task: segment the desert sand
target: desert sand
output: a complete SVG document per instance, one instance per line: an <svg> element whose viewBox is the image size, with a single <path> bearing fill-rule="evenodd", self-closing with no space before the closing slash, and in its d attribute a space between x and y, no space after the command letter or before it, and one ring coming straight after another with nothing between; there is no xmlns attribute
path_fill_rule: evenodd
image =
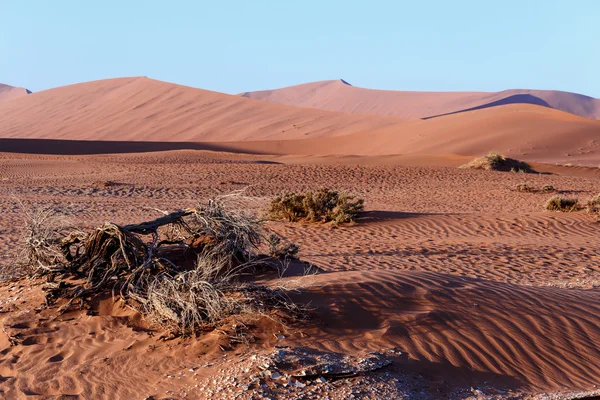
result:
<svg viewBox="0 0 600 400"><path fill-rule="evenodd" d="M370 115L358 115L286 106L176 85L141 77L96 81L43 91L0 104L0 146L9 151L83 154L188 149L203 149L265 154L370 156L391 155L454 154L468 156L480 155L492 150L530 162L590 165L600 165L597 134L600 130L600 121L533 104L509 104L458 113L425 120L416 120ZM79 141L64 147L60 142L35 142L21 139Z"/></svg>
<svg viewBox="0 0 600 400"><path fill-rule="evenodd" d="M448 114L509 104L534 104L559 110L592 119L600 119L600 99L574 93L551 90L514 89L497 92L421 92L378 90L355 87L343 80L331 80L303 84L277 89L241 93L243 97L296 106L359 114L370 114L394 116L405 118L431 118Z"/></svg>
<svg viewBox="0 0 600 400"><path fill-rule="evenodd" d="M319 137L362 132L403 123L402 119L396 117L378 118L371 116L356 116L277 105L209 91L182 86L141 77L97 81L72 85L34 93L28 96L0 104L0 129L4 138L44 138L48 139L183 142L259 140L278 138L293 139Z"/></svg>
<svg viewBox="0 0 600 400"><path fill-rule="evenodd" d="M15 87L8 85L0 83L0 102L7 100L12 100L19 97L32 93L26 89L18 87Z"/></svg>
<svg viewBox="0 0 600 400"><path fill-rule="evenodd" d="M193 338L162 339L164 332L152 326L136 312L107 296L88 310L73 309L63 315L45 304L42 279L6 282L0 288L0 390L4 398L223 398L250 398L259 394L272 398L388 398L429 399L452 398L572 398L596 391L600 376L600 258L597 240L600 227L595 217L584 212L560 213L545 211L542 206L550 194L515 191L514 186L525 181L536 187L552 184L560 194L586 201L598 193L600 155L595 148L600 122L539 105L510 104L412 122L396 116L358 115L281 105L168 84L144 78L125 78L57 88L0 103L0 264L10 269L19 245L23 214L18 203L69 206L82 229L91 229L107 221L124 224L161 216L159 211L193 206L197 201L241 189L252 198L246 209L262 217L272 196L285 192L330 187L364 197L366 208L356 224L339 225L267 221L267 228L300 245L299 263L310 263L320 273L303 278L292 299L315 307L310 321L284 327L264 318L256 321L250 343L236 344L220 331L206 331ZM274 354L291 349L363 357L373 352L385 354L391 365L357 377L287 386L262 376L260 366ZM531 162L541 175L458 169L460 165L493 149Z"/></svg>

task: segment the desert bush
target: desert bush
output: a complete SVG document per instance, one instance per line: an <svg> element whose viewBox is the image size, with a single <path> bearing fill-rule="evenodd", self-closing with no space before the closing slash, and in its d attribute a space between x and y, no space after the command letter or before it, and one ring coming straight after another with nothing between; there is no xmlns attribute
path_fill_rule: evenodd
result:
<svg viewBox="0 0 600 400"><path fill-rule="evenodd" d="M222 197L191 208L174 212L150 221L122 226L112 223L107 223L87 233L76 231L70 233L52 228L48 236L46 228L37 227L34 231L35 243L49 236L44 244L43 263L37 257L26 259L31 272L48 276L48 284L44 286L49 305L59 299L68 300L62 309L68 309L76 299L82 304L99 294L117 295L142 313L150 321L176 334L188 335L206 325L213 325L234 313L250 310L257 313L270 312L274 307L296 312L300 308L288 302L285 293L252 284L252 275L262 268L272 268L265 256L260 256L259 251L267 242L261 222L253 216L228 208ZM282 247L279 251L295 255L298 251L291 247ZM43 226L49 218L41 218L38 224Z"/></svg>
<svg viewBox="0 0 600 400"><path fill-rule="evenodd" d="M466 164L460 166L459 168L468 169L478 169L496 171L530 173L534 172L530 165L525 162L519 161L505 156L495 152L489 152L486 156L480 157Z"/></svg>
<svg viewBox="0 0 600 400"><path fill-rule="evenodd" d="M585 208L588 213L600 214L600 194L597 194L589 200L586 204Z"/></svg>
<svg viewBox="0 0 600 400"><path fill-rule="evenodd" d="M588 205L595 206L600 206L600 194L597 194L588 201Z"/></svg>
<svg viewBox="0 0 600 400"><path fill-rule="evenodd" d="M76 236L83 234L74 227L73 219L67 210L59 207L34 205L30 207L25 206L21 201L16 199L21 208L24 218L21 228L21 245L17 252L17 256L12 270L7 270L4 275L16 277L24 274L39 275L56 271L66 262L65 253L62 248L61 240L68 235Z"/></svg>
<svg viewBox="0 0 600 400"><path fill-rule="evenodd" d="M282 219L292 222L300 220L304 220L314 222L332 222L336 224L354 221L358 215L364 208L364 201L349 195L340 193L336 191L328 189L320 189L313 192L308 192L303 194L293 193L286 194L282 196L278 196L272 200L269 209L269 216L274 219Z"/></svg>
<svg viewBox="0 0 600 400"><path fill-rule="evenodd" d="M567 198L559 195L555 195L548 199L544 206L545 209L551 211L556 211L569 212L578 210L580 208L579 206L578 199L574 198Z"/></svg>
<svg viewBox="0 0 600 400"><path fill-rule="evenodd" d="M235 274L223 274L228 268L229 260L219 257L218 253L208 253L200 256L194 269L174 275L163 273L153 277L149 282L144 293L136 293L135 298L140 304L143 313L157 325L165 326L172 331L179 331L183 333L190 333L204 324L212 324L234 313L237 309L237 303L225 294L236 287L230 283Z"/></svg>
<svg viewBox="0 0 600 400"><path fill-rule="evenodd" d="M534 192L535 190L533 186L532 186L528 183L520 183L516 185L515 190L519 191L520 192Z"/></svg>
<svg viewBox="0 0 600 400"><path fill-rule="evenodd" d="M551 185L547 184L543 186L542 185L541 191L545 193L550 193L556 191L556 189Z"/></svg>

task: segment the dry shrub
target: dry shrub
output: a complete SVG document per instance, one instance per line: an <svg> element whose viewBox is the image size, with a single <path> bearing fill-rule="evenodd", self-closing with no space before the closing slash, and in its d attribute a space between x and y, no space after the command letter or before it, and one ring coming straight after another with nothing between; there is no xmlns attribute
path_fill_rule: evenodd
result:
<svg viewBox="0 0 600 400"><path fill-rule="evenodd" d="M295 243L283 241L281 237L274 233L272 233L266 237L266 241L269 247L269 254L271 257L283 259L292 258L296 258L298 253L300 249L298 245Z"/></svg>
<svg viewBox="0 0 600 400"><path fill-rule="evenodd" d="M29 208L17 199L24 216L24 222L21 228L21 235L22 244L18 252L13 268L5 271L7 276L20 276L24 274L36 275L59 271L66 261L60 241L67 235L78 235L82 233L75 229L73 221L69 211L61 207L35 205Z"/></svg>
<svg viewBox="0 0 600 400"><path fill-rule="evenodd" d="M62 298L69 300L63 309L69 308L76 299L83 305L96 295L110 293L117 295L137 309L151 321L176 334L188 335L207 325L213 325L232 314L248 310L259 313L272 311L268 307L296 311L298 307L289 303L283 292L271 290L251 283L252 274L261 268L273 266L257 250L267 242L260 221L253 216L226 207L226 198L220 198L201 204L195 208L180 210L150 221L122 226L109 222L88 233L75 231L70 234L52 229L50 239L44 242L43 263L37 258L25 259L31 272L48 276L49 283L45 286L48 304ZM38 241L48 236L46 228L36 228L34 236ZM49 218L41 218L39 224L47 222Z"/></svg>
<svg viewBox="0 0 600 400"><path fill-rule="evenodd" d="M549 193L557 191L556 190L553 185L547 184L543 186L542 185L541 191L545 193Z"/></svg>
<svg viewBox="0 0 600 400"><path fill-rule="evenodd" d="M548 199L544 205L545 210L553 211L570 212L579 210L580 208L578 201L578 199L574 198L567 198L560 195L555 195Z"/></svg>
<svg viewBox="0 0 600 400"><path fill-rule="evenodd" d="M586 211L589 213L597 214L596 215L597 218L600 214L600 194L593 196L590 200L589 199L585 207Z"/></svg>
<svg viewBox="0 0 600 400"><path fill-rule="evenodd" d="M269 216L273 219L281 219L293 222L300 220L315 222L331 222L337 224L355 221L359 214L364 208L364 200L329 189L319 189L319 190L302 194L295 193L291 193L276 197L271 202L269 210Z"/></svg>
<svg viewBox="0 0 600 400"><path fill-rule="evenodd" d="M495 171L530 173L534 172L530 165L525 162L519 161L505 156L495 152L491 152L487 155L476 159L466 164L460 166L459 168L468 169L478 169Z"/></svg>
<svg viewBox="0 0 600 400"><path fill-rule="evenodd" d="M194 269L182 272L173 276L166 273L159 274L151 279L145 292L135 296L136 300L140 303L142 311L157 325L164 326L172 331L188 334L204 324L213 324L237 311L236 302L226 296L226 292L230 291L233 287L230 283L233 274L221 275L220 271L227 271L228 259L219 259L217 254L206 254L198 258L198 263Z"/></svg>
<svg viewBox="0 0 600 400"><path fill-rule="evenodd" d="M520 192L534 192L535 190L535 188L529 184L527 183L520 183L516 185L515 190L519 191Z"/></svg>
<svg viewBox="0 0 600 400"><path fill-rule="evenodd" d="M588 205L591 206L597 207L600 206L600 194L597 194L588 201Z"/></svg>

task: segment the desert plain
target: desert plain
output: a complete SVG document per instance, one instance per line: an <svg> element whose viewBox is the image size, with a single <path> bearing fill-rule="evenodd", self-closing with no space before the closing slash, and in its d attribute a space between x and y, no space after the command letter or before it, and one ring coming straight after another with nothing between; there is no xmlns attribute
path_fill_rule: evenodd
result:
<svg viewBox="0 0 600 400"><path fill-rule="evenodd" d="M362 398L451 399L474 398L595 398L600 382L600 225L596 213L573 209L566 212L547 211L543 205L554 194L577 199L583 205L600 193L600 100L577 94L553 91L513 90L494 93L449 93L381 91L354 87L342 80L320 82L267 91L227 95L139 77L81 83L35 93L0 85L0 260L4 280L0 288L0 393L3 398L109 399L218 398ZM115 295L60 312L45 300L43 276L14 277L15 260L23 244L23 207L45 206L67 208L80 229L89 231L107 222L124 225L161 217L160 210L175 211L237 190L245 193L244 211L265 220L265 228L300 247L298 257L278 279L296 285L289 295L294 302L309 305L309 319L285 323L257 315L245 330L243 340L232 340L235 322L182 337L170 337ZM276 195L309 191L328 187L364 199L365 209L353 223L332 224L271 220L265 212ZM354 360L353 373L334 375L322 372L306 379L276 368L278 359L297 352L328 360ZM530 163L535 173L457 168L492 151ZM361 368L366 360L375 360L370 368ZM534 190L517 190L524 183ZM552 185L552 194L540 189Z"/></svg>

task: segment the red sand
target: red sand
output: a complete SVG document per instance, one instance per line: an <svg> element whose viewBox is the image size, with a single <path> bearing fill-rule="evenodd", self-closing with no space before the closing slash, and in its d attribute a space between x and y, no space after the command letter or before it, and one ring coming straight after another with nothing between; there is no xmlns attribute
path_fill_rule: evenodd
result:
<svg viewBox="0 0 600 400"><path fill-rule="evenodd" d="M272 104L204 90L139 77L103 80L61 87L40 92L0 104L0 137L21 138L40 138L93 140L167 141L171 142L202 141L219 141L311 138L363 132L375 129L399 125L403 120L396 117L352 116L324 111L304 109Z"/></svg>
<svg viewBox="0 0 600 400"><path fill-rule="evenodd" d="M330 80L303 84L277 89L242 93L243 97L252 98L282 104L358 114L372 114L403 117L404 118L426 118L451 113L455 113L474 108L483 108L497 105L517 103L542 105L593 119L600 119L600 100L579 94L560 91L517 89L494 92L421 92L378 90L354 87L341 80Z"/></svg>
<svg viewBox="0 0 600 400"><path fill-rule="evenodd" d="M446 397L457 387L492 387L518 391L591 390L600 378L600 354L595 344L600 340L598 247L595 239L600 233L600 226L586 213L561 214L542 211L541 205L549 195L515 192L513 187L524 180L537 187L550 183L565 194L586 200L598 192L598 176L525 175L431 167L405 167L379 164L373 158L370 165L347 164L341 158L330 164L269 164L264 161L286 161L286 157L249 156L210 152L181 151L119 156L52 156L0 155L0 232L0 252L10 255L17 238L21 215L14 196L26 202L69 204L81 212L80 221L88 228L108 220L121 223L143 220L153 207L161 209L190 206L198 199L248 186L257 212L261 213L270 197L279 192L327 186L354 192L365 198L368 210L360 224L333 229L320 225L269 223L270 228L301 245L300 257L330 273L310 277L296 299L317 305L318 321L284 330L284 342L273 341L274 328L263 325L252 347L222 352L220 334L207 334L198 339L166 343L138 328L143 325L135 312L105 303L96 317L77 312L54 320L49 309L38 315L29 311L43 302L39 286L3 288L2 313L0 322L11 335L20 334L24 344L11 347L0 333L0 370L4 380L0 386L7 398L20 398L25 392L46 395L79 395L85 398L119 398L171 392L202 398L195 384L208 385L220 372L208 369L198 375L188 369L208 362L231 366L278 344L353 354L396 346L408 356L388 371L402 381L417 379L429 398ZM100 188L93 182L109 180L121 184Z"/></svg>
<svg viewBox="0 0 600 400"><path fill-rule="evenodd" d="M309 155L351 155L372 156L401 154L406 155L442 155L453 154L475 156L494 150L526 161L594 165L600 164L599 142L600 122L537 105L512 104L449 115L427 120L408 121L392 117L353 115L285 106L176 85L144 78L124 78L78 84L45 91L3 102L0 106L0 138L19 138L153 142L210 143L213 149L278 154ZM114 152L120 152L117 142Z"/></svg>
<svg viewBox="0 0 600 400"><path fill-rule="evenodd" d="M0 102L11 100L15 99L19 97L24 96L30 93L27 89L16 87L11 86L0 83Z"/></svg>
<svg viewBox="0 0 600 400"><path fill-rule="evenodd" d="M600 162L600 122L547 108L527 104L523 105L508 105L456 114L423 121L409 122L397 127L380 129L372 132L345 136L305 140L276 141L230 144L231 149L260 150L277 154L361 155L366 156L402 154L420 155L425 154L435 154L439 155L452 154L476 156L494 151L523 160L550 163L567 163L597 166Z"/></svg>
<svg viewBox="0 0 600 400"><path fill-rule="evenodd" d="M0 153L0 264L14 268L13 257L18 247L22 215L18 202L70 206L84 230L108 221L123 224L146 220L158 210L193 206L197 201L246 187L253 200L247 209L263 216L270 198L284 192L330 187L356 194L365 199L367 210L357 225L340 227L268 222L268 227L301 246L300 258L321 268L325 273L307 277L294 297L317 307L315 321L285 327L262 317L253 322L253 343L235 346L219 331L203 333L197 338L167 341L138 314L107 297L90 313L75 310L59 317L45 302L38 281L9 282L0 286L0 395L5 398L78 396L82 398L235 398L249 398L262 388L245 389L241 384L260 372L249 361L283 345L359 355L371 350L399 349L403 354L389 367L368 377L308 385L305 392L289 394L290 387L279 386L281 397L302 396L315 387L335 400L348 398L351 389L370 394L371 398L464 398L472 395L471 386L490 395L551 392L595 390L600 378L600 271L599 224L590 213L548 213L541 207L550 194L517 192L514 185L525 182L537 188L551 184L562 194L585 202L598 193L599 168L533 165L554 175L505 173L456 169L474 156L494 150L522 159L550 162L600 163L597 139L600 122L538 105L510 104L412 122L396 117L348 114L280 105L139 78L124 78L68 86L0 102L0 138L22 138L0 142L14 151L43 153L46 146L56 151L89 153L85 140L107 140L102 151L122 152L136 144L155 153L95 155L41 155ZM188 143L212 150L233 150L255 154L235 154L217 151L160 151ZM378 393L375 383L388 385Z"/></svg>

